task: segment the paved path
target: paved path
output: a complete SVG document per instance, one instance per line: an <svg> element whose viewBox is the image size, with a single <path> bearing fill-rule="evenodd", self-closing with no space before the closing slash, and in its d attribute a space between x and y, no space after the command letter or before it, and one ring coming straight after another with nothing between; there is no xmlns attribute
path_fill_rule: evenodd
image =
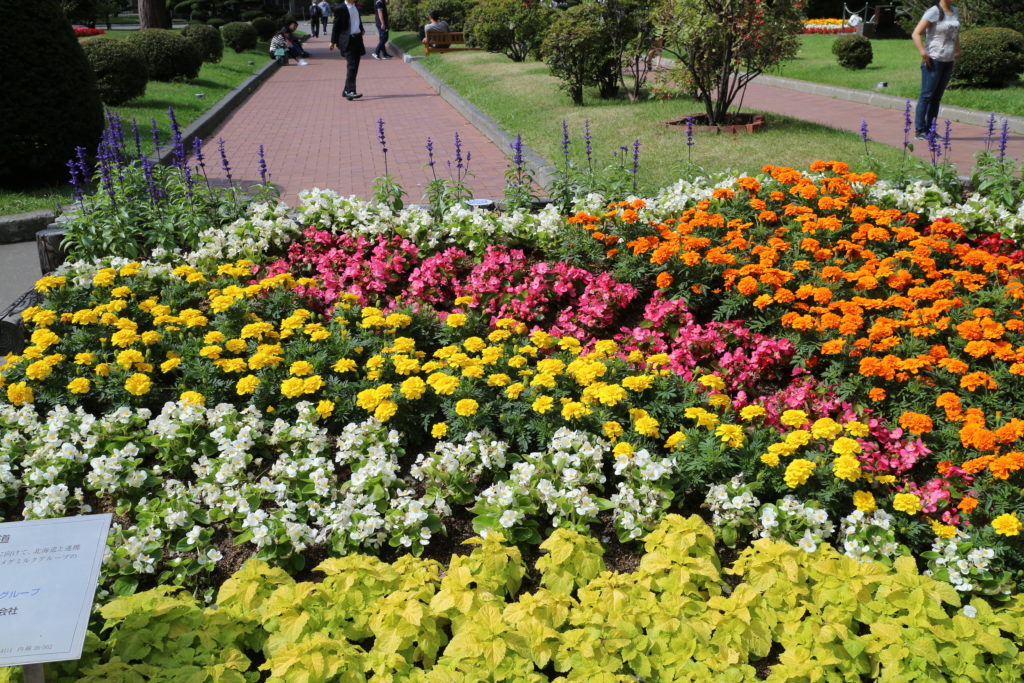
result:
<svg viewBox="0 0 1024 683"><path fill-rule="evenodd" d="M904 113L876 106L845 101L829 97L762 85L755 80L748 87L743 100L744 108L773 112L852 132L859 132L862 120L867 121L870 139L901 149L904 139ZM985 148L986 127L954 122L952 128L950 157L962 175L968 174L973 165L976 152ZM1007 154L1014 159L1024 159L1024 136L1011 134ZM914 154L923 159L930 159L927 142L913 140L915 149ZM944 129L944 120L939 118L940 134Z"/></svg>
<svg viewBox="0 0 1024 683"><path fill-rule="evenodd" d="M4 309L27 290L31 288L35 281L41 276L37 249L35 241L19 243L0 245L0 309Z"/></svg>
<svg viewBox="0 0 1024 683"><path fill-rule="evenodd" d="M406 202L421 202L424 187L430 179L425 144L428 137L433 138L437 174L447 174L446 161L454 159L454 134L457 130L463 142L463 155L471 155L469 184L477 198L500 199L504 185L505 155L398 58L378 61L365 56L359 70L358 89L365 97L351 102L341 96L345 74L345 61L328 49L329 37L320 36L305 43L312 56L305 67L292 61L269 78L207 141L204 148L211 164L216 162L216 136L224 138L235 178L248 185L259 181L257 149L264 144L271 180L281 188L284 201L295 206L298 191L318 187L369 198L374 178L384 174L383 155L377 137L377 120L384 119L388 150L388 170L406 190ZM364 38L368 53L377 42L371 27Z"/></svg>

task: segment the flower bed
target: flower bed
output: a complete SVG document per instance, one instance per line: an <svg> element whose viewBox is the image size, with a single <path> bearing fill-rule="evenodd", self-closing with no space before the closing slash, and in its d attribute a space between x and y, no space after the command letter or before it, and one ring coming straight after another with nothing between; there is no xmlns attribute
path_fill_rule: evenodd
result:
<svg viewBox="0 0 1024 683"><path fill-rule="evenodd" d="M105 30L83 26L72 26L73 30L76 37L87 37L105 34Z"/></svg>
<svg viewBox="0 0 1024 683"><path fill-rule="evenodd" d="M24 313L31 344L0 368L0 516L14 520L109 510L116 514L101 596L178 584L207 599L250 557L298 574L328 558L369 552L389 561L405 553L456 565L460 540L505 538L529 555L552 533L581 533L609 551L611 568L643 565L639 542L682 514L704 514L724 554L757 538L781 541L833 563L832 545L864 574L909 577L915 556L946 604L931 616L948 621L969 595L1019 602L1021 419L1012 407L1024 366L1024 294L1013 244L952 223L930 191L876 187L874 175L852 173L839 162L819 162L808 173L767 166L760 176L683 181L651 198L609 203L599 196L580 198L572 216L451 212L440 221L416 209L397 212L318 190L304 194L296 222L280 206L256 205L249 218L203 233L190 254L160 251L153 262L113 259L68 265L36 283L46 301ZM886 663L849 652L841 664L875 677ZM459 620L442 610L453 643L458 642ZM589 569L576 580L579 601L595 575ZM733 663L772 659L758 647ZM765 636L798 658L787 635ZM967 617L993 613L976 597Z"/></svg>
<svg viewBox="0 0 1024 683"><path fill-rule="evenodd" d="M841 19L823 19L809 19L804 21L804 34L833 34L856 33L856 27L850 25L845 21Z"/></svg>

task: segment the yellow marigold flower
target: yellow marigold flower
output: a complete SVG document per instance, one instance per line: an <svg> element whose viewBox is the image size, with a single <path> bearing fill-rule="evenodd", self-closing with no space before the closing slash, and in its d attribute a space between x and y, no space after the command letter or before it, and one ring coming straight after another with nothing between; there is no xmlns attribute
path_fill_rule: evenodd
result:
<svg viewBox="0 0 1024 683"><path fill-rule="evenodd" d="M466 315L458 313L452 313L445 319L445 323L448 327L457 328L465 325L467 319Z"/></svg>
<svg viewBox="0 0 1024 683"><path fill-rule="evenodd" d="M798 429L787 434L785 438L785 443L793 449L801 448L811 442L812 437L810 432L806 430Z"/></svg>
<svg viewBox="0 0 1024 683"><path fill-rule="evenodd" d="M740 417L745 421L750 421L758 417L764 416L766 413L765 407L758 405L750 405L743 407L740 411Z"/></svg>
<svg viewBox="0 0 1024 683"><path fill-rule="evenodd" d="M460 384L459 378L453 376L442 372L435 372L428 376L427 381L428 385L439 395L450 395L454 393Z"/></svg>
<svg viewBox="0 0 1024 683"><path fill-rule="evenodd" d="M670 358L668 354L664 353L660 353L649 356L646 361L649 366L654 367L660 367L669 364Z"/></svg>
<svg viewBox="0 0 1024 683"><path fill-rule="evenodd" d="M109 287L113 285L117 273L112 268L104 268L97 272L92 281L93 285L97 287Z"/></svg>
<svg viewBox="0 0 1024 683"><path fill-rule="evenodd" d="M564 420L578 419L586 416L591 413L590 409L584 404L578 401L568 401L563 404L561 413Z"/></svg>
<svg viewBox="0 0 1024 683"><path fill-rule="evenodd" d="M320 375L313 375L302 380L302 391L307 394L314 393L323 387L324 382Z"/></svg>
<svg viewBox="0 0 1024 683"><path fill-rule="evenodd" d="M412 317L406 314L398 313L391 313L385 319L385 326L392 329L400 329L409 326L412 322Z"/></svg>
<svg viewBox="0 0 1024 683"><path fill-rule="evenodd" d="M714 407L720 407L724 406L729 405L731 401L727 395L723 394L719 394L711 394L708 398L708 404Z"/></svg>
<svg viewBox="0 0 1024 683"><path fill-rule="evenodd" d="M524 384L520 382L516 382L506 387L505 392L506 396L510 399L517 399L521 395L525 388Z"/></svg>
<svg viewBox="0 0 1024 683"><path fill-rule="evenodd" d="M872 493L865 491L856 491L853 495L853 503L856 508L861 511L867 513L871 512L877 509L877 504Z"/></svg>
<svg viewBox="0 0 1024 683"><path fill-rule="evenodd" d="M1015 536L1019 535L1022 528L1022 523L1014 513L1006 513L998 516L992 520L991 525L997 534L1007 536Z"/></svg>
<svg viewBox="0 0 1024 683"><path fill-rule="evenodd" d="M533 387L554 388L556 385L556 381L554 375L541 372L534 376L529 385Z"/></svg>
<svg viewBox="0 0 1024 683"><path fill-rule="evenodd" d="M95 366L94 370L97 375L105 377L109 375L112 369L111 364L107 363L100 363Z"/></svg>
<svg viewBox="0 0 1024 683"><path fill-rule="evenodd" d="M879 483L887 485L891 485L895 483L896 479L895 475L883 475L875 477L875 481Z"/></svg>
<svg viewBox="0 0 1024 683"><path fill-rule="evenodd" d="M332 368L334 372L341 373L346 373L355 371L357 367L355 360L346 358L342 358L336 362Z"/></svg>
<svg viewBox="0 0 1024 683"><path fill-rule="evenodd" d="M800 427L806 424L809 420L807 413L801 410L791 410L793 409L784 411L779 421L784 425L792 427Z"/></svg>
<svg viewBox="0 0 1024 683"><path fill-rule="evenodd" d="M816 468L816 463L800 458L791 461L787 467L784 476L785 483L791 488L795 488L805 483Z"/></svg>
<svg viewBox="0 0 1024 683"><path fill-rule="evenodd" d="M204 405L206 400L205 396L199 392L191 391L185 391L180 394L179 399L181 402L194 404L197 405Z"/></svg>
<svg viewBox="0 0 1024 683"><path fill-rule="evenodd" d="M845 423L844 427L847 433L854 437L864 437L868 435L869 431L868 425L858 421L852 421Z"/></svg>
<svg viewBox="0 0 1024 683"><path fill-rule="evenodd" d="M236 384L236 392L239 396L252 394L262 381L259 378L251 374L239 378Z"/></svg>
<svg viewBox="0 0 1024 683"><path fill-rule="evenodd" d="M669 450L679 450L686 444L686 435L681 431L677 431L668 437L665 443L665 448Z"/></svg>
<svg viewBox="0 0 1024 683"><path fill-rule="evenodd" d="M60 341L60 337L49 329L44 328L35 330L31 336L31 343L37 346L44 350Z"/></svg>
<svg viewBox="0 0 1024 683"><path fill-rule="evenodd" d="M426 388L426 383L419 377L414 376L403 381L400 386L400 393L406 398L410 400L415 400L421 398L425 392Z"/></svg>
<svg viewBox="0 0 1024 683"><path fill-rule="evenodd" d="M225 341L226 337L223 333L218 330L212 330L204 335L204 344L218 344Z"/></svg>
<svg viewBox="0 0 1024 683"><path fill-rule="evenodd" d="M530 345L526 345L519 348L518 351L520 353L532 357L537 357L538 353L538 348L534 346Z"/></svg>
<svg viewBox="0 0 1024 683"><path fill-rule="evenodd" d="M656 437L659 435L659 423L655 418L645 415L636 420L634 424L634 430L638 433L645 436Z"/></svg>
<svg viewBox="0 0 1024 683"><path fill-rule="evenodd" d="M509 358L508 363L509 367L514 368L519 368L523 366L527 363L527 359L523 356L519 355L516 355Z"/></svg>
<svg viewBox="0 0 1024 683"><path fill-rule="evenodd" d="M304 393L303 380L299 378L291 377L281 382L280 389L281 394L288 398L296 398Z"/></svg>
<svg viewBox="0 0 1024 683"><path fill-rule="evenodd" d="M431 429L431 436L436 439L440 439L446 436L448 432L448 427L445 423L441 422L433 425Z"/></svg>
<svg viewBox="0 0 1024 683"><path fill-rule="evenodd" d="M92 365L95 360L95 354L88 352L84 352L76 354L74 362L78 365Z"/></svg>
<svg viewBox="0 0 1024 683"><path fill-rule="evenodd" d="M67 384L67 389L73 394L84 394L88 392L91 386L90 380L83 377L77 377Z"/></svg>
<svg viewBox="0 0 1024 683"><path fill-rule="evenodd" d="M725 382L721 377L714 375L703 375L698 380L699 383L713 391L720 392L724 391L725 387Z"/></svg>
<svg viewBox="0 0 1024 683"><path fill-rule="evenodd" d="M62 276L45 276L36 281L34 288L37 291L43 293L50 291L52 289L63 286L66 282L66 277Z"/></svg>
<svg viewBox="0 0 1024 683"><path fill-rule="evenodd" d="M148 346L152 345L160 340L162 336L159 332L153 330L144 331L140 336L142 343Z"/></svg>
<svg viewBox="0 0 1024 683"><path fill-rule="evenodd" d="M519 323L515 319L509 318L503 318L498 320L495 324L496 327L500 329L511 329L516 327Z"/></svg>
<svg viewBox="0 0 1024 683"><path fill-rule="evenodd" d="M651 387L653 382L653 377L649 375L638 375L626 377L622 381L622 386L631 391L637 392L641 392Z"/></svg>
<svg viewBox="0 0 1024 683"><path fill-rule="evenodd" d="M628 456L634 454L634 448L629 442L624 441L617 443L613 450L613 455L617 457L624 456Z"/></svg>
<svg viewBox="0 0 1024 683"><path fill-rule="evenodd" d="M226 311L235 303L236 299L230 296L221 295L219 296L215 296L211 301L210 310L215 313L222 313Z"/></svg>
<svg viewBox="0 0 1024 683"><path fill-rule="evenodd" d="M142 373L135 373L126 380L124 386L125 390L134 395L139 396L146 394L150 391L152 384L150 377Z"/></svg>
<svg viewBox="0 0 1024 683"><path fill-rule="evenodd" d="M366 361L365 365L366 369L371 370L376 370L382 368L386 362L386 360L383 356L379 355L374 355Z"/></svg>
<svg viewBox="0 0 1024 683"><path fill-rule="evenodd" d="M745 442L745 436L742 427L738 425L733 425L725 424L717 427L715 433L720 439L724 443L734 448L739 448L743 446Z"/></svg>
<svg viewBox="0 0 1024 683"><path fill-rule="evenodd" d="M392 418L397 412L398 406L394 401L384 400L379 403L374 412L374 417L381 422L386 422Z"/></svg>
<svg viewBox="0 0 1024 683"><path fill-rule="evenodd" d="M478 353L486 347L487 343L481 338L477 336L473 336L466 339L463 343L463 347L468 351L474 353Z"/></svg>
<svg viewBox="0 0 1024 683"><path fill-rule="evenodd" d="M839 423L827 417L816 420L811 427L811 432L814 438L819 439L834 439L842 433L843 428Z"/></svg>
<svg viewBox="0 0 1024 683"><path fill-rule="evenodd" d="M512 334L506 330L494 330L488 334L487 338L489 342L494 343L499 343L504 341L508 339Z"/></svg>
<svg viewBox="0 0 1024 683"><path fill-rule="evenodd" d="M328 400L321 400L317 405L315 409L320 416L320 417L325 419L331 416L335 408L335 402Z"/></svg>
<svg viewBox="0 0 1024 683"><path fill-rule="evenodd" d="M120 276L125 277L133 276L139 273L141 269L142 264L138 262L131 262L126 264L120 269L119 274Z"/></svg>
<svg viewBox="0 0 1024 683"><path fill-rule="evenodd" d="M126 298L131 297L132 291L129 287L125 286L120 286L111 290L111 296L119 298Z"/></svg>
<svg viewBox="0 0 1024 683"><path fill-rule="evenodd" d="M774 452L770 451L762 454L760 457L761 462L772 467L777 466L780 461L779 455Z"/></svg>
<svg viewBox="0 0 1024 683"><path fill-rule="evenodd" d="M550 396L540 396L534 400L531 407L534 411L540 414L544 414L552 409L554 404L553 398Z"/></svg>
<svg viewBox="0 0 1024 683"><path fill-rule="evenodd" d="M833 460L833 473L836 478L848 481L854 481L861 477L861 463L857 458L851 455L841 455Z"/></svg>
<svg viewBox="0 0 1024 683"><path fill-rule="evenodd" d="M182 362L180 358L172 358L167 360L160 365L160 369L162 373L166 373L170 372L178 367Z"/></svg>
<svg viewBox="0 0 1024 683"><path fill-rule="evenodd" d="M33 391L24 381L13 383L7 387L7 398L8 402L15 406L19 406L33 402L34 398Z"/></svg>
<svg viewBox="0 0 1024 683"><path fill-rule="evenodd" d="M44 360L39 360L28 365L25 370L26 377L29 379L38 381L46 378L52 374L53 370L52 365L48 362Z"/></svg>
<svg viewBox="0 0 1024 683"><path fill-rule="evenodd" d="M234 338L226 341L224 345L227 350L231 353L237 354L242 353L247 350L248 346L245 340L238 338Z"/></svg>
<svg viewBox="0 0 1024 683"><path fill-rule="evenodd" d="M506 386L511 382L511 378L507 374L499 373L488 375L487 385L499 387Z"/></svg>
<svg viewBox="0 0 1024 683"><path fill-rule="evenodd" d="M24 312L23 315L23 319L26 323L31 322L38 327L47 327L57 321L57 315L53 310L39 308L29 319Z"/></svg>
<svg viewBox="0 0 1024 683"><path fill-rule="evenodd" d="M936 520L929 520L932 530L936 535L937 537L946 539L955 537L957 533L957 528L953 525L944 524Z"/></svg>
<svg viewBox="0 0 1024 683"><path fill-rule="evenodd" d="M605 436L613 440L618 438L624 433L624 429L620 423L615 421L605 421L602 428Z"/></svg>
<svg viewBox="0 0 1024 683"><path fill-rule="evenodd" d="M478 411L479 405L477 401L473 399L462 399L457 402L455 408L456 413L461 416L466 417L472 416Z"/></svg>
<svg viewBox="0 0 1024 683"><path fill-rule="evenodd" d="M311 374L314 370L313 365L307 361L298 361L291 364L289 371L291 375L299 377Z"/></svg>
<svg viewBox="0 0 1024 683"><path fill-rule="evenodd" d="M122 329L113 333L110 340L113 346L124 348L133 344L139 340L140 336L134 331L127 329Z"/></svg>
<svg viewBox="0 0 1024 683"><path fill-rule="evenodd" d="M597 397L600 403L607 406L615 406L626 398L626 392L619 384L608 384L601 387L598 391Z"/></svg>
<svg viewBox="0 0 1024 683"><path fill-rule="evenodd" d="M920 511L922 505L919 497L912 493L899 493L894 496L893 505L893 509L904 512L909 515L913 515Z"/></svg>
<svg viewBox="0 0 1024 683"><path fill-rule="evenodd" d="M834 442L831 450L835 453L842 456L850 456L861 452L861 448L857 441L848 437L841 437Z"/></svg>
<svg viewBox="0 0 1024 683"><path fill-rule="evenodd" d="M217 345L206 345L199 352L199 356L211 359L219 359L223 351L223 348Z"/></svg>
<svg viewBox="0 0 1024 683"><path fill-rule="evenodd" d="M580 341L574 337L570 336L565 336L560 338L557 345L561 349L575 353L578 352L582 345Z"/></svg>
<svg viewBox="0 0 1024 683"><path fill-rule="evenodd" d="M542 330L536 330L530 334L530 341L536 346L541 349L548 349L555 345L554 338L548 333Z"/></svg>
<svg viewBox="0 0 1024 683"><path fill-rule="evenodd" d="M474 300L474 296L459 296L454 301L454 305L459 306L463 306L472 304Z"/></svg>
<svg viewBox="0 0 1024 683"><path fill-rule="evenodd" d="M696 420L698 426L704 427L710 429L715 428L719 422L718 416L701 407L689 407L684 411L684 415L688 418Z"/></svg>

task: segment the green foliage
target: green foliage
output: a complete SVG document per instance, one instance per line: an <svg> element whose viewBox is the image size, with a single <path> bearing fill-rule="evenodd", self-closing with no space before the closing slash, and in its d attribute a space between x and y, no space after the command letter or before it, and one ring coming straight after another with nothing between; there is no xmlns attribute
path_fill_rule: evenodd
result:
<svg viewBox="0 0 1024 683"><path fill-rule="evenodd" d="M127 42L110 38L97 38L83 42L83 49L95 74L100 96L105 105L116 106L144 95L148 79L148 68L144 57L137 47Z"/></svg>
<svg viewBox="0 0 1024 683"><path fill-rule="evenodd" d="M655 9L656 23L664 42L664 50L678 59L686 68L692 78L697 99L702 100L710 123L723 124L733 103L741 95L749 81L766 70L796 56L799 46L799 36L803 29L803 5L797 0L779 0L769 5L758 0L737 0L730 2L715 0L663 0Z"/></svg>
<svg viewBox="0 0 1024 683"><path fill-rule="evenodd" d="M53 181L66 179L65 162L72 157L76 146L94 149L103 128L102 104L89 62L55 0L22 3L6 0L0 4L0 20L10 33L5 45L7 54L0 65L0 81L3 85L4 95L0 110L0 181Z"/></svg>
<svg viewBox="0 0 1024 683"><path fill-rule="evenodd" d="M260 16L251 20L251 24L255 30L260 41L265 42L271 39L278 28L277 22L265 16Z"/></svg>
<svg viewBox="0 0 1024 683"><path fill-rule="evenodd" d="M973 85L993 87L1004 87L1017 79L1018 75L1024 72L1024 35L1014 30L1006 28L979 28L964 32L961 36L961 54L954 71L954 77L958 81Z"/></svg>
<svg viewBox="0 0 1024 683"><path fill-rule="evenodd" d="M240 53L255 48L258 41L258 34L252 23L244 22L232 22L222 26L220 29L221 35L225 45L233 49L236 53Z"/></svg>
<svg viewBox="0 0 1024 683"><path fill-rule="evenodd" d="M547 552L538 559L536 567L541 574L541 585L556 593L568 595L588 583L604 570L603 556L605 551L598 540L569 529L560 528L555 530L549 538L540 544L540 550Z"/></svg>
<svg viewBox="0 0 1024 683"><path fill-rule="evenodd" d="M948 585L918 573L912 558L904 557L892 568L852 560L827 547L810 554L783 543L759 539L721 576L710 530L699 519L670 516L647 540L647 553L634 573L600 572L595 542L558 531L544 546L552 552L537 567L559 589L520 593L523 565L517 551L492 537L467 556L454 555L447 570L434 561L403 557L390 564L362 555L327 560L318 567L323 581L297 583L285 574L253 559L222 585L214 606L203 608L192 598L166 586L108 603L99 610L104 621L89 632L82 659L51 666L56 681L256 681L263 675L279 681L489 681L766 680L1018 681L1024 668L1024 600L1018 597L995 607L977 597L968 604Z"/></svg>
<svg viewBox="0 0 1024 683"><path fill-rule="evenodd" d="M1024 6L1017 0L970 0L970 19L971 25L1009 28L1019 30L1024 24Z"/></svg>
<svg viewBox="0 0 1024 683"><path fill-rule="evenodd" d="M862 35L852 34L838 37L832 44L832 53L836 56L838 64L846 69L855 70L865 69L873 60L873 52L870 40Z"/></svg>
<svg viewBox="0 0 1024 683"><path fill-rule="evenodd" d="M488 51L504 54L514 61L519 62L523 61L530 55L538 52L546 30L553 20L556 11L537 3L526 5L520 0L484 0L471 9L466 20L465 30L471 43Z"/></svg>
<svg viewBox="0 0 1024 683"><path fill-rule="evenodd" d="M182 30L181 35L190 40L199 52L203 62L216 63L222 59L224 44L218 29L211 25L189 25Z"/></svg>
<svg viewBox="0 0 1024 683"><path fill-rule="evenodd" d="M146 61L150 79L158 81L190 80L196 78L202 65L202 57L192 41L173 31L162 29L147 29L136 32L124 41L139 49Z"/></svg>
<svg viewBox="0 0 1024 683"><path fill-rule="evenodd" d="M556 19L545 35L541 48L542 59L551 67L551 73L562 81L562 88L568 93L574 104L583 105L583 86L598 84L602 75L606 73L611 59L607 49L611 28L604 20L602 7L596 3L585 3L566 10Z"/></svg>

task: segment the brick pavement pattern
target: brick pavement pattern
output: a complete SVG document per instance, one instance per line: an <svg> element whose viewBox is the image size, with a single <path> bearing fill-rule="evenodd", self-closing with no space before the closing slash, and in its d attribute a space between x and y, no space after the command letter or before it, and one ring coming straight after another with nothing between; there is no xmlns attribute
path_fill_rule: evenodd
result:
<svg viewBox="0 0 1024 683"><path fill-rule="evenodd" d="M477 198L500 199L504 188L505 154L429 87L408 65L398 58L378 61L364 55L356 83L364 98L350 102L342 97L346 63L336 51L329 51L329 35L309 39L305 45L311 56L306 67L291 61L274 74L203 144L211 180L222 177L215 138L223 137L235 182L245 187L259 182L258 147L263 144L271 182L281 188L282 199L291 206L298 205L297 192L316 187L369 198L374 178L384 174L384 159L378 139L378 119L384 119L388 151L388 169L406 191L406 203L419 203L431 173L427 164L426 139L433 138L437 174L447 176L447 161L454 163L454 132L460 133L463 155L471 154L469 184ZM373 26L369 26L365 38L368 53L377 42Z"/></svg>
<svg viewBox="0 0 1024 683"><path fill-rule="evenodd" d="M756 80L748 85L743 101L745 108L781 114L842 130L859 133L862 119L868 122L869 136L872 140L899 148L904 145L904 112L759 84ZM973 166L976 152L984 148L988 128L953 121L951 132L951 150L949 158L955 163L961 175L967 175ZM1024 136L1010 134L1007 156L1019 160L1024 159ZM923 159L930 159L927 141L913 140L912 129L910 135L915 148L914 155ZM944 131L944 119L939 115L938 126L940 134ZM997 144L1000 134L996 131ZM917 106L914 100L911 107Z"/></svg>

